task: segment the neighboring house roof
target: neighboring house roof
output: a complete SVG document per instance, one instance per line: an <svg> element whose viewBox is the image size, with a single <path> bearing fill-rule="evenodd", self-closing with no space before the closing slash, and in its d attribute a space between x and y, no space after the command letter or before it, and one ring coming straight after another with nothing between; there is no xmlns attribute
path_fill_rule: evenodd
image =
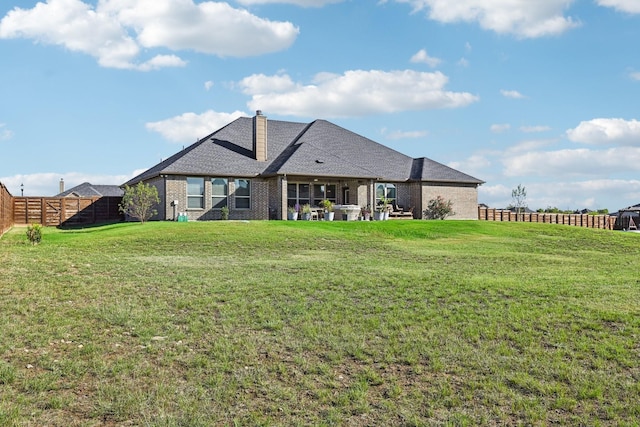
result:
<svg viewBox="0 0 640 427"><path fill-rule="evenodd" d="M274 120L269 120L267 126L267 162L256 161L253 151L253 118L244 117L238 119L149 169L125 184L131 185L164 174L173 174L203 176L245 176L304 175L352 178L366 178L393 181L407 181L411 180L482 184L483 181L426 158L415 159L325 120L316 120L310 123L302 123Z"/></svg>
<svg viewBox="0 0 640 427"><path fill-rule="evenodd" d="M84 183L58 194L54 197L121 197L124 193L120 187L116 185L94 185L88 182L84 182Z"/></svg>
<svg viewBox="0 0 640 427"><path fill-rule="evenodd" d="M639 204L633 205L620 210L621 211L636 211L640 210L640 202Z"/></svg>
<svg viewBox="0 0 640 427"><path fill-rule="evenodd" d="M527 213L536 213L536 212L525 206L520 208L520 212L518 212L518 208L513 206L509 206L511 207L504 208L503 210L512 211L510 212Z"/></svg>

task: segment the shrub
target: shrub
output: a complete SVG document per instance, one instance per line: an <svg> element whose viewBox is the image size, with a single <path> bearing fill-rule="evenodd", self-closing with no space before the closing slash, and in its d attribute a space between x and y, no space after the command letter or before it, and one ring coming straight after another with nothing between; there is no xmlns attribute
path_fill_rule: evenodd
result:
<svg viewBox="0 0 640 427"><path fill-rule="evenodd" d="M26 234L29 241L32 245L35 245L40 243L42 239L42 226L39 224L32 224L28 226Z"/></svg>
<svg viewBox="0 0 640 427"><path fill-rule="evenodd" d="M157 214L157 210L153 208L160 202L158 194L157 188L148 184L141 182L132 187L125 186L123 198L119 208L122 213L138 220L143 223L148 220L154 215Z"/></svg>
<svg viewBox="0 0 640 427"><path fill-rule="evenodd" d="M221 209L221 219L224 220L228 220L229 218L229 209L227 206L223 206Z"/></svg>
<svg viewBox="0 0 640 427"><path fill-rule="evenodd" d="M444 220L447 216L455 214L454 213L452 208L453 204L450 200L446 200L441 196L437 196L437 199L430 199L427 209L424 210L423 215L425 219L435 219Z"/></svg>

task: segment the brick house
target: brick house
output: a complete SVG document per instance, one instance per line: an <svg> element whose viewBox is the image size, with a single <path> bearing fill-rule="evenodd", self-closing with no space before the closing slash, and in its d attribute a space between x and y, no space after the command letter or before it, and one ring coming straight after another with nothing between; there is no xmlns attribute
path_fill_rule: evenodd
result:
<svg viewBox="0 0 640 427"><path fill-rule="evenodd" d="M420 218L429 201L439 195L452 201L456 219L477 219L477 188L483 181L424 157L415 159L324 120L305 123L270 120L258 110L253 118L239 118L125 183L130 186L142 181L156 187L161 198L157 220L174 220L179 213L186 213L190 220L211 220L220 218L222 206L228 206L230 219L262 220L267 219L286 219L288 206L308 203L315 207L324 198L341 205L376 206L381 196L392 199L395 204L407 208L413 207L414 218Z"/></svg>

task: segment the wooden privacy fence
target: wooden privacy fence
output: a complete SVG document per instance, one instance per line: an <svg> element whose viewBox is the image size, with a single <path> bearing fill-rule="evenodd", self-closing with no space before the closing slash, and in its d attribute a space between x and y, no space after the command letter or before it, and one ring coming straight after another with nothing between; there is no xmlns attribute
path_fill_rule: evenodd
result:
<svg viewBox="0 0 640 427"><path fill-rule="evenodd" d="M121 221L123 217L118 208L123 197L103 197L81 198L72 197L64 198L42 197L13 197L13 224L23 225L37 223L47 226L63 226L86 225L116 221Z"/></svg>
<svg viewBox="0 0 640 427"><path fill-rule="evenodd" d="M12 227L14 222L13 217L13 196L9 192L7 188L0 182L0 236L2 236L8 229Z"/></svg>
<svg viewBox="0 0 640 427"><path fill-rule="evenodd" d="M608 215L573 214L551 213L517 213L507 210L479 207L478 210L478 219L488 221L532 222L537 223L559 224L583 227L604 229L611 230L617 229L616 224L616 218Z"/></svg>

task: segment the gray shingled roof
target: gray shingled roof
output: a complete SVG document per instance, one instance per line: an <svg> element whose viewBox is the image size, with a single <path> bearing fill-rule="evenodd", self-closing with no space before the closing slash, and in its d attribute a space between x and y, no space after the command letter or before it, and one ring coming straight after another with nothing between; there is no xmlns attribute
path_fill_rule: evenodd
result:
<svg viewBox="0 0 640 427"><path fill-rule="evenodd" d="M309 124L274 120L268 120L267 162L258 162L253 155L253 118L240 118L179 152L129 181L128 185L163 174L173 174L203 176L303 175L352 178L371 178L392 181L403 181L414 180L481 184L482 181L426 158L414 159L369 139L324 120L317 120Z"/></svg>
<svg viewBox="0 0 640 427"><path fill-rule="evenodd" d="M120 187L116 185L94 185L88 182L84 182L84 183L58 194L54 197L121 197L124 193Z"/></svg>
<svg viewBox="0 0 640 427"><path fill-rule="evenodd" d="M425 157L414 159L411 179L417 181L444 182L455 182L477 184L481 184L485 182L478 179L452 168Z"/></svg>

